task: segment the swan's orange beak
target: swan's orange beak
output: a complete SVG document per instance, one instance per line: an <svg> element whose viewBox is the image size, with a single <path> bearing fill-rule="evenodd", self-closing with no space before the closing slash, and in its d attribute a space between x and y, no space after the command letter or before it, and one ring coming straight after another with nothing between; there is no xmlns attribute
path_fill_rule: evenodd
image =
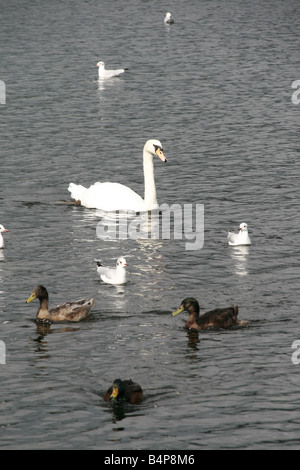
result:
<svg viewBox="0 0 300 470"><path fill-rule="evenodd" d="M163 151L160 147L156 147L158 148L155 150L156 155L164 162L167 162L167 160L165 156L164 155Z"/></svg>

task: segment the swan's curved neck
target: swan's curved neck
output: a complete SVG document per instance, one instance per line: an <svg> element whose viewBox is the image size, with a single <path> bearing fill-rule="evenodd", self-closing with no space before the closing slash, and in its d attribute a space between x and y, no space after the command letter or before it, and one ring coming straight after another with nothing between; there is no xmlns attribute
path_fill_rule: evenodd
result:
<svg viewBox="0 0 300 470"><path fill-rule="evenodd" d="M144 149L143 156L144 180L144 189L145 187L144 195L144 199L146 210L150 210L157 206L156 191L154 176L153 155Z"/></svg>

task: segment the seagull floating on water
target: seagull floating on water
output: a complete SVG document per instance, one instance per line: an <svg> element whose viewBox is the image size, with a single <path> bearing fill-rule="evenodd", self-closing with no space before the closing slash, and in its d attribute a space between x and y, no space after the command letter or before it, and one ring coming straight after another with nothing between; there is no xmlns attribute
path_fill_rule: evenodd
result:
<svg viewBox="0 0 300 470"><path fill-rule="evenodd" d="M171 13L169 12L167 12L164 19L164 23L167 24L173 24L174 22L174 20Z"/></svg>
<svg viewBox="0 0 300 470"><path fill-rule="evenodd" d="M0 248L3 248L4 244L4 240L2 234L2 232L9 232L9 230L8 230L2 225L0 225Z"/></svg>
<svg viewBox="0 0 300 470"><path fill-rule="evenodd" d="M116 264L116 268L111 268L103 266L101 262L96 260L97 266L97 271L102 281L109 284L120 285L126 283L127 279L126 267L129 265L124 257L118 257Z"/></svg>
<svg viewBox="0 0 300 470"><path fill-rule="evenodd" d="M103 61L99 61L96 65L98 68L98 75L99 79L110 78L118 76L125 72L126 68L111 70L106 70L105 68L105 64Z"/></svg>
<svg viewBox="0 0 300 470"><path fill-rule="evenodd" d="M233 246L244 245L251 245L251 241L248 234L248 227L246 223L241 223L239 227L239 231L237 234L232 232L228 232L227 238L229 245Z"/></svg>

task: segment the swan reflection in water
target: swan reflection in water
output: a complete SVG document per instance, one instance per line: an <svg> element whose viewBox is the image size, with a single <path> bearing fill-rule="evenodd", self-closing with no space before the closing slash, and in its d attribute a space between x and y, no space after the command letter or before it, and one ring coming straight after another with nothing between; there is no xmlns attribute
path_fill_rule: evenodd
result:
<svg viewBox="0 0 300 470"><path fill-rule="evenodd" d="M98 210L98 216L101 216L101 220L97 223L96 231L98 238L106 240L123 240L127 239L138 240L158 240L160 237L159 231L160 221L160 215L158 210L148 211L139 213L118 211L103 213L102 211L102 217Z"/></svg>

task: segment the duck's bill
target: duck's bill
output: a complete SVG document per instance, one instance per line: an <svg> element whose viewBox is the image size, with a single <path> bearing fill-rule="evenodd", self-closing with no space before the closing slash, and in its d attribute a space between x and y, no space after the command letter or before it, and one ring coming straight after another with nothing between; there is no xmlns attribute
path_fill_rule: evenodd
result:
<svg viewBox="0 0 300 470"><path fill-rule="evenodd" d="M176 311L172 312L172 314L170 315L175 316L179 314L184 311L184 307L181 305Z"/></svg>
<svg viewBox="0 0 300 470"><path fill-rule="evenodd" d="M110 400L111 399L113 400L117 398L118 394L118 389L117 387L113 387L113 390L110 396Z"/></svg>
<svg viewBox="0 0 300 470"><path fill-rule="evenodd" d="M26 303L30 303L31 302L35 299L36 299L36 294L34 293L32 293L28 299L27 298Z"/></svg>
<svg viewBox="0 0 300 470"><path fill-rule="evenodd" d="M163 162L167 162L167 160L165 156L164 155L163 150L159 147L157 147L155 151L156 154Z"/></svg>

